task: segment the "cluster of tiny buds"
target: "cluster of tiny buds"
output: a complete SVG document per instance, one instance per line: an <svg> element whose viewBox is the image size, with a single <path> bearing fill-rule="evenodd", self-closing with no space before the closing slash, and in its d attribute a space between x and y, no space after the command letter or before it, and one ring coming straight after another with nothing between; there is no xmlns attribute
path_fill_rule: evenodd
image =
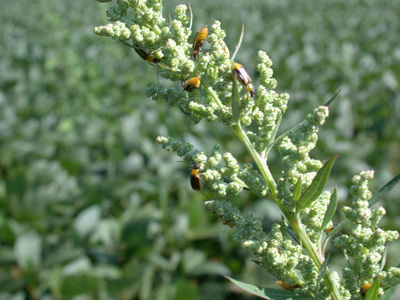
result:
<svg viewBox="0 0 400 300"><path fill-rule="evenodd" d="M279 144L278 151L282 158L282 176L278 183L278 193L283 202L289 209L293 208L295 204L293 200L292 193L298 181L301 180L303 191L310 185L315 176L317 171L320 170L323 165L321 161L312 159L309 156L310 151L315 148L318 137L317 135L319 128L324 122L329 113L327 106L322 106L317 108L311 113L307 117L304 121L297 126L284 137Z"/></svg>
<svg viewBox="0 0 400 300"><path fill-rule="evenodd" d="M266 240L266 243L263 250L257 254L260 260L259 264L263 266L269 273L280 280L276 283L287 290L296 290L297 293L304 294L308 294L317 285L313 285L312 282L316 282L318 277L318 271L308 256L302 254L302 247L299 245L294 245L291 239L282 233L280 224L274 224Z"/></svg>
<svg viewBox="0 0 400 300"><path fill-rule="evenodd" d="M257 66L260 76L260 85L255 89L251 78L243 66L231 60L230 52L224 40L226 33L221 28L221 22L215 21L210 28L209 32L207 25L199 31L192 45L188 40L192 32L190 26L192 22L186 5L178 5L175 10L175 18L168 21L162 16L162 1L154 1L150 2L127 0L117 2L117 6L110 8L108 12L109 18L113 23L95 28L95 34L111 37L131 46L145 60L160 67L160 75L174 81L180 81L184 80L183 87L167 89L163 86L155 85L148 88L145 94L155 100L166 100L169 104L178 106L181 110L189 116L193 123L197 123L204 118L209 121L218 120L228 126L234 125L238 120L233 119L232 110L232 79L234 74L242 85L238 88L248 91L241 96L242 100L240 122L242 126L249 126L253 121L257 122L259 135L248 134L254 137L253 142L255 148L261 152L268 146L277 121L285 111L289 98L288 94L278 94L273 90L276 86L276 80L272 78L273 72L271 68L272 62L266 53L262 51L258 52L259 62ZM134 10L134 18L128 19L130 8ZM203 52L203 45L206 41L209 49Z"/></svg>
<svg viewBox="0 0 400 300"><path fill-rule="evenodd" d="M290 239L282 234L279 224L274 224L268 236L265 236L260 220L251 214L242 216L239 210L232 205L230 201L214 200L205 201L205 207L219 217L223 224L238 229L234 235L234 239L239 242L242 246L252 252L259 259L254 262L263 267L272 275L280 280L276 283L284 288L292 290L299 289L298 292L306 294L310 288L302 279L303 277L309 280L317 281L318 273L314 266L307 256L302 254L302 247L299 245L294 245Z"/></svg>
<svg viewBox="0 0 400 300"><path fill-rule="evenodd" d="M215 145L210 155L206 155L201 151L194 149L193 145L189 143L184 144L176 141L172 138L158 137L157 142L161 144L162 148L170 152L176 152L178 156L182 157L184 161L188 163L192 168L197 165L199 179L204 183L217 199L227 199L236 195L247 185L239 178L240 167L238 163L231 153L222 153L222 149L219 145Z"/></svg>
<svg viewBox="0 0 400 300"><path fill-rule="evenodd" d="M188 143L185 144L174 140L173 138L159 137L155 140L167 151L174 152L192 167L198 165L201 179L209 189L213 192L213 196L219 199L225 199L237 195L243 188L247 188L261 197L267 195L268 189L259 172L252 169L252 164L246 164L242 170L239 164L233 155L229 152L223 153L221 147L217 143L209 156L194 148L192 144Z"/></svg>
<svg viewBox="0 0 400 300"><path fill-rule="evenodd" d="M277 283L284 288L292 290L296 289L299 292L305 294L309 291L311 285L306 285L302 278L306 278L310 281L317 282L318 272L314 265L309 259L309 257L302 254L302 247L299 245L294 245L290 239L282 234L279 224L274 224L267 238L266 237L259 219L255 218L250 214L242 216L237 208L233 207L230 202L219 200L210 200L205 202L205 207L218 216L225 225L236 228L237 232L234 234L234 238L245 248L254 253L259 258L255 262L267 270L279 279Z"/></svg>
<svg viewBox="0 0 400 300"><path fill-rule="evenodd" d="M302 211L302 218L301 220L302 224L306 226L306 231L308 235L312 242L317 243L320 237L321 228L325 213L331 197L331 192L326 191L321 194L317 200L313 202L311 206L307 208Z"/></svg>
<svg viewBox="0 0 400 300"><path fill-rule="evenodd" d="M393 273L399 274L399 270L395 268L390 272L382 272L382 259L388 243L399 238L399 233L396 231L386 231L378 227L378 222L385 214L385 210L381 207L371 210L369 207L369 201L372 195L368 188L368 181L373 179L374 175L373 171L365 171L353 177L353 184L350 189L350 193L352 197L351 206L343 208L343 212L347 219L350 221L351 225L347 233L334 238L333 242L335 246L339 248L353 258L353 266L351 270L346 270L345 275L352 272L352 276L359 279L356 283L350 276L344 276L344 285L350 289L354 289L361 288L363 284L368 283L372 284L377 277L381 277L382 286L391 287L395 281L399 282L400 277L392 277ZM390 278L391 282L386 282Z"/></svg>

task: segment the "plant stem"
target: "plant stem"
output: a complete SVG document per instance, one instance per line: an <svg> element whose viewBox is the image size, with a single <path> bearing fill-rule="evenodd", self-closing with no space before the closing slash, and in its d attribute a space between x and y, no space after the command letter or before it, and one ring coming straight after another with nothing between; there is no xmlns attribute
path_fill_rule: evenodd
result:
<svg viewBox="0 0 400 300"><path fill-rule="evenodd" d="M309 238L301 224L300 220L297 216L295 220L292 218L288 220L302 243L302 245L307 251L318 269L319 271L321 268L323 263L322 259L319 255L317 250L314 245ZM327 270L323 277L326 284L328 288L331 292L332 299L338 300L342 299L335 283L331 278L330 272Z"/></svg>
<svg viewBox="0 0 400 300"><path fill-rule="evenodd" d="M202 83L203 86L212 97L217 105L218 105L219 108L222 108L223 106L223 105L220 100L218 96L212 88L212 87L209 86L204 83Z"/></svg>
<svg viewBox="0 0 400 300"><path fill-rule="evenodd" d="M318 252L314 245L309 238L301 224L300 219L288 210L279 200L277 192L277 186L273 177L265 161L254 148L246 133L243 130L239 124L234 124L232 128L243 143L254 160L259 169L269 188L273 200L279 207L300 240L303 247L306 249L317 268L320 270L322 266L322 260L318 253ZM336 285L331 279L329 271L325 271L324 280L328 288L331 292L332 299L337 300L341 299L340 293L337 289Z"/></svg>
<svg viewBox="0 0 400 300"><path fill-rule="evenodd" d="M274 201L279 205L277 195L277 191L276 184L272 175L268 167L265 162L254 148L252 144L247 135L238 124L236 124L232 126L233 129L240 139L244 144L248 151L251 155L258 167L269 188Z"/></svg>

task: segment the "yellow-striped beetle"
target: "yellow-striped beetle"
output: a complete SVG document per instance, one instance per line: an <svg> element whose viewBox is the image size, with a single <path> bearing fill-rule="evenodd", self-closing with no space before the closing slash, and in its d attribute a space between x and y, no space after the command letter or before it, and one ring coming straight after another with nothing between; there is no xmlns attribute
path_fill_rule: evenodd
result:
<svg viewBox="0 0 400 300"><path fill-rule="evenodd" d="M156 58L152 55L148 49L142 49L134 47L133 48L140 57L145 60L151 63L157 64L161 61L160 60Z"/></svg>
<svg viewBox="0 0 400 300"><path fill-rule="evenodd" d="M251 97L254 97L255 93L255 89L253 83L252 85L252 80L245 68L241 64L237 63L233 63L233 71L234 71L239 82L246 87L246 90L250 93Z"/></svg>
<svg viewBox="0 0 400 300"><path fill-rule="evenodd" d="M200 177L199 165L197 164L195 164L192 169L191 171L190 180L191 186L193 190L198 191L202 188L202 185Z"/></svg>
<svg viewBox="0 0 400 300"><path fill-rule="evenodd" d="M195 59L198 59L199 55L200 52L204 43L207 38L208 34L208 26L206 25L198 32L195 38L193 45L193 55Z"/></svg>
<svg viewBox="0 0 400 300"><path fill-rule="evenodd" d="M183 83L182 86L186 91L190 92L200 87L201 81L199 77L193 77L191 78L190 78Z"/></svg>

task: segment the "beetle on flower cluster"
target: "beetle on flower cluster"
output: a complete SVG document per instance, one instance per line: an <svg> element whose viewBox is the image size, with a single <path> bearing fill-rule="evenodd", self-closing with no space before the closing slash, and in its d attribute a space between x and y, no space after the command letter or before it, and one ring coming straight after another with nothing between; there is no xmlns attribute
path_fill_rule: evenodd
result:
<svg viewBox="0 0 400 300"><path fill-rule="evenodd" d="M367 295L373 299L381 297L390 289L400 283L400 268L390 268L384 272L387 243L399 238L398 231L385 231L377 226L386 211L382 208L369 209L371 196L366 183L373 178L373 173L368 171L354 177L351 190L352 200L351 205L343 208L345 219L338 225L333 225L332 220L337 208L337 191L324 191L336 157L324 162L310 158L310 151L316 147L319 129L324 123L329 114L328 105L317 107L300 123L282 134L278 135L279 128L289 100L289 94L276 92L277 81L273 77L272 62L264 51L259 51L257 68L260 80L257 84L246 70L245 63L235 61L236 54L240 47L243 31L235 51L231 52L224 40L226 35L218 20L199 29L196 38L191 42L193 14L189 5L177 5L174 17L167 19L162 15L162 1L118 0L115 6L109 9L107 15L112 23L94 28L96 34L112 38L133 48L140 57L160 68L160 76L180 83L177 87L169 88L157 83L147 88L146 94L154 100L161 100L179 109L195 124L204 119L210 122L218 122L233 130L254 161L243 165L229 152L225 152L218 143L209 154L197 149L191 144L178 141L171 137L158 137L157 142L167 151L174 152L192 166L191 183L194 190L199 191L204 187L213 195L205 203L205 207L219 217L222 223L236 229L235 240L259 258L254 262L277 278L277 285L287 290L288 296L303 295L305 299L361 299ZM274 224L270 232L264 232L261 221L251 214L244 214L230 201L244 189L248 189L264 201L273 201L281 211L285 221L281 224ZM343 269L342 277L328 268L327 242L332 239L335 246L342 250L349 266ZM269 152L274 146L280 155L282 171L280 178L276 179L271 174L267 162ZM398 177L378 193L379 197L398 182ZM268 296L267 292L260 291L259 296ZM337 234L349 226L347 233Z"/></svg>

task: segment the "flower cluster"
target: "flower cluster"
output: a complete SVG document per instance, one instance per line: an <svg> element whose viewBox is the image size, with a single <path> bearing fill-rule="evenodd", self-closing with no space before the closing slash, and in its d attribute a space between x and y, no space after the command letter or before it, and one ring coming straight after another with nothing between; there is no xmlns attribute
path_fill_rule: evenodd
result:
<svg viewBox="0 0 400 300"><path fill-rule="evenodd" d="M223 153L219 144L215 145L212 151L208 156L204 153L198 150L194 149L193 145L189 143L185 144L178 142L171 138L158 137L157 142L161 144L164 149L170 152L176 152L178 156L182 157L184 161L192 166L197 165L203 181L209 190L213 193L213 197L217 199L228 199L238 194L246 184L239 177L240 170L238 163L231 153Z"/></svg>
<svg viewBox="0 0 400 300"><path fill-rule="evenodd" d="M373 210L369 208L369 201L372 195L368 188L368 181L374 178L374 171L365 171L353 177L353 184L350 191L352 197L351 206L342 208L344 215L349 220L351 225L346 234L343 234L333 239L334 245L342 250L348 257L352 257L352 262L348 262L351 268L346 268L344 272L343 285L351 292L357 291L360 294L363 286L372 284L378 276L381 278L381 295L384 290L393 286L400 282L400 268L390 268L388 272L383 272L384 262L384 255L388 243L399 238L399 233L396 231L386 231L378 227L378 223L386 212L383 207L379 207Z"/></svg>

